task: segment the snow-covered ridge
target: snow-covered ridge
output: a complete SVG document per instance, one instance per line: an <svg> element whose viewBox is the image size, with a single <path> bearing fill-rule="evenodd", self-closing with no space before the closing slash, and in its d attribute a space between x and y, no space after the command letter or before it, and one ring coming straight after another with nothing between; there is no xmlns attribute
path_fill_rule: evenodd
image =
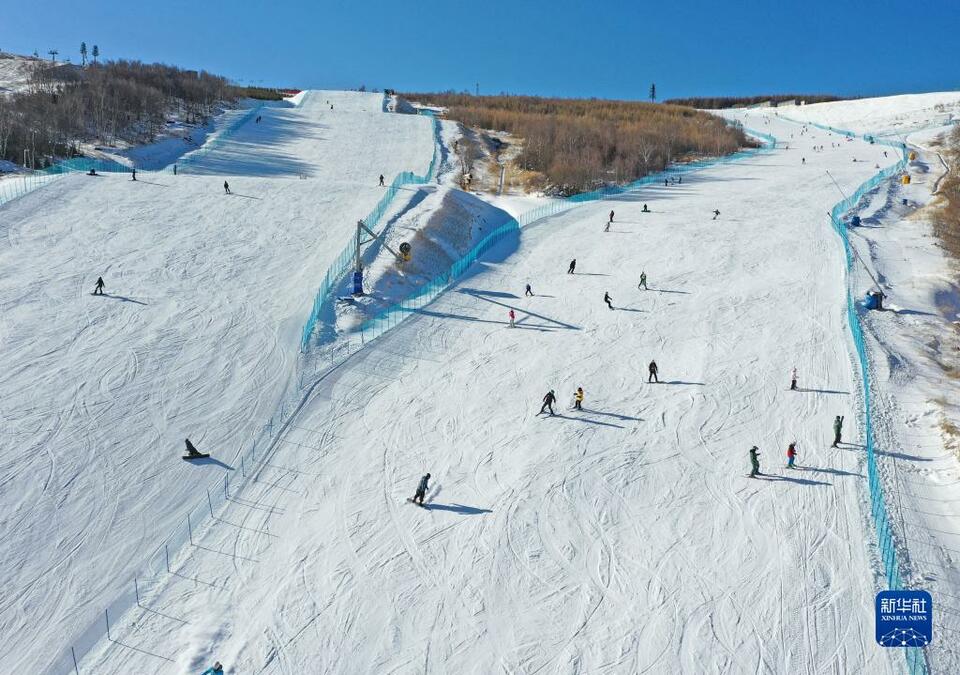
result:
<svg viewBox="0 0 960 675"><path fill-rule="evenodd" d="M820 103L805 105L755 109L757 113L779 115L801 122L813 122L823 125L850 130L858 134L868 133L873 135L902 134L922 128L946 126L960 119L960 92L934 92L921 94L911 94Z"/></svg>

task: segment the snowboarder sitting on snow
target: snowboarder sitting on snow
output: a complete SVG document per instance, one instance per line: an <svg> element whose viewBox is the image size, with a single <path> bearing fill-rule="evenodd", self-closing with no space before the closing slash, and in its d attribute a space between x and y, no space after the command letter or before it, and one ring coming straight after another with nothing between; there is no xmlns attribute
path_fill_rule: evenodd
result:
<svg viewBox="0 0 960 675"><path fill-rule="evenodd" d="M640 281L638 284L638 289L642 287L646 290L648 290L647 283L647 278L645 272L646 271L642 271L640 277Z"/></svg>
<svg viewBox="0 0 960 675"><path fill-rule="evenodd" d="M98 175L95 169L93 168L91 168L88 172L87 176L88 175L91 176L96 176Z"/></svg>
<svg viewBox="0 0 960 675"><path fill-rule="evenodd" d="M584 397L584 393L582 387L578 387L574 395L574 409L582 410L582 404Z"/></svg>
<svg viewBox="0 0 960 675"><path fill-rule="evenodd" d="M213 666L202 673L201 675L223 675L224 672L223 667L220 662L216 662Z"/></svg>
<svg viewBox="0 0 960 675"><path fill-rule="evenodd" d="M198 456L201 454L195 447L188 438L185 441L186 451L189 456Z"/></svg>
<svg viewBox="0 0 960 675"><path fill-rule="evenodd" d="M758 455L758 446L753 446L749 452L750 456L751 468L751 472L749 476L752 478L761 473Z"/></svg>
<svg viewBox="0 0 960 675"><path fill-rule="evenodd" d="M841 441L842 432L842 428L844 417L842 416L836 416L833 426L835 437L835 439L831 447L836 448Z"/></svg>
<svg viewBox="0 0 960 675"><path fill-rule="evenodd" d="M532 296L534 295L532 291L531 285L528 283L525 288L525 296Z"/></svg>
<svg viewBox="0 0 960 675"><path fill-rule="evenodd" d="M573 274L575 270L576 264L576 259L574 259L570 262L569 267L567 273L569 274Z"/></svg>
<svg viewBox="0 0 960 675"><path fill-rule="evenodd" d="M611 297L610 297L608 292L605 292L604 298L604 302L608 305L609 309L613 310L614 309L611 302Z"/></svg>
<svg viewBox="0 0 960 675"><path fill-rule="evenodd" d="M796 442L793 442L789 444L787 451L787 468L794 468L794 464L797 453Z"/></svg>
<svg viewBox="0 0 960 675"><path fill-rule="evenodd" d="M720 214L720 211L717 209L715 209L713 213L714 215L713 220L716 220Z"/></svg>
<svg viewBox="0 0 960 675"><path fill-rule="evenodd" d="M419 503L422 507L425 497L425 495L428 489L428 482L431 477L431 473L426 473L420 480L414 497L413 498L413 503Z"/></svg>
<svg viewBox="0 0 960 675"><path fill-rule="evenodd" d="M384 176L381 174L379 177L379 184L382 188L385 185L384 180Z"/></svg>
<svg viewBox="0 0 960 675"><path fill-rule="evenodd" d="M225 179L223 186L225 191L225 194L231 194L231 191L228 183Z"/></svg>
<svg viewBox="0 0 960 675"><path fill-rule="evenodd" d="M656 363L652 360L648 367L648 383L652 381L659 382L658 377L658 367Z"/></svg>
<svg viewBox="0 0 960 675"><path fill-rule="evenodd" d="M643 213L647 213L650 212L647 204L644 204L642 210Z"/></svg>
<svg viewBox="0 0 960 675"><path fill-rule="evenodd" d="M554 390L550 390L543 398L543 404L538 414L542 414L545 410L545 409L549 409L550 416L555 414L552 407L553 402L555 402L556 398Z"/></svg>
<svg viewBox="0 0 960 675"><path fill-rule="evenodd" d="M103 295L104 282L102 277L98 277L95 287L94 295Z"/></svg>

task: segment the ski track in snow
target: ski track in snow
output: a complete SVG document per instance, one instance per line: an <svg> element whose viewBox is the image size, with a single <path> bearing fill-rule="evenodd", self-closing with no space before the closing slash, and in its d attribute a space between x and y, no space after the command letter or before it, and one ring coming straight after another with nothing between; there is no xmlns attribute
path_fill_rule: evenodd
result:
<svg viewBox="0 0 960 675"><path fill-rule="evenodd" d="M841 247L823 214L836 199L835 189L820 169L781 150L687 177L681 187L653 188L612 200L628 234L600 232L607 203L582 206L523 234L520 249L504 264L490 264L354 357L313 394L252 487L232 502L220 519L250 526L241 530L215 522L178 562L216 587L174 579L160 584L150 603L192 618L189 627L169 621L133 621L122 641L158 654L178 654L189 643L184 669L218 658L242 672L724 672L901 672L903 658L874 646L871 620L874 581L862 517L862 456L828 448L833 414L856 418L857 387L845 325ZM820 159L848 190L870 175L871 167L850 162L850 153L868 151L865 145L848 145ZM99 673L123 673L134 663L156 668L147 656L106 644L90 662ZM435 476L426 510L405 503L419 476L428 469ZM759 444L766 478L749 481L746 449ZM558 389L557 417L535 416L541 396L549 388ZM207 645L190 641L197 625L230 626ZM799 441L801 469L787 473L783 451L790 440ZM788 392L789 369L799 367L802 387L843 393ZM506 306L484 301L484 292L517 309L519 329L505 327ZM570 394L580 384L587 392L583 412L568 411ZM664 384L646 384L646 362L657 359ZM520 269L541 296L523 300ZM635 290L640 269L646 269L653 291ZM611 313L600 300L607 289L620 309ZM773 133L797 132L798 126L774 121ZM581 274L565 275L566 263L576 255Z"/></svg>
<svg viewBox="0 0 960 675"><path fill-rule="evenodd" d="M262 124L247 123L230 140L176 176L141 172L136 183L121 175L69 176L0 208L0 306L3 310L0 358L0 408L5 426L0 442L0 529L4 539L0 570L6 588L0 599L0 672L45 666L119 594L129 592L146 559L204 498L204 488L239 467L185 464L180 458L185 436L226 465L234 465L238 451L273 414L296 368L299 331L327 265L350 238L357 213L367 213L382 195L376 176L427 167L432 152L430 123L422 117L380 114L380 95L316 91L298 107L264 108ZM90 297L97 275L104 276L106 297ZM226 176L234 194L225 196L221 184ZM250 513L242 521L263 524ZM292 479L280 474L279 485Z"/></svg>
<svg viewBox="0 0 960 675"><path fill-rule="evenodd" d="M519 249L502 263L489 263L326 376L241 492L170 561L173 574L146 581L146 602L114 622L115 644L102 641L81 666L85 673L195 672L220 659L232 673L567 673L895 673L904 671L902 653L874 645L872 616L877 567L864 502L865 470L856 423L863 402L846 321L842 246L824 214L839 198L826 168L848 192L894 158L860 141L821 153L782 149L687 176L681 186L651 187L612 199L618 222L602 233L609 201L585 205L522 232ZM418 118L376 114L375 97L323 92L299 109L264 110L265 120L290 151L317 173L311 181L237 177L235 192L260 190L280 202L210 213L218 180L185 175L183 198L203 203L190 218L172 204L165 213L112 179L94 191L70 178L0 209L16 217L0 253L3 270L50 269L24 289L0 281L0 305L20 313L2 327L17 349L0 352L0 407L16 434L5 438L0 484L16 482L16 503L3 502L4 526L21 548L0 558L0 573L17 592L3 595L0 634L22 632L39 606L46 617L43 638L0 656L6 669L28 665L40 651L60 650L79 598L96 611L114 588L101 574L133 574L139 557L182 518L177 507L211 482L179 466L180 428L202 428L204 447L235 447L271 412L289 372L313 289L353 223L380 195L357 189L363 181L430 161L430 127ZM107 308L87 303L91 264L109 261L108 292L130 284L129 297L165 307L152 324L137 307ZM122 249L97 259L82 248L85 237L101 249L126 233L97 223L141 210L143 220ZM128 452L90 472L83 467L117 436L132 439ZM241 135L211 167L255 165ZM424 471L434 474L425 509L406 502ZM296 143L296 118L337 147ZM846 414L846 447L831 450L831 420ZM27 536L62 526L56 546L30 546ZM760 445L763 477L750 481L747 448ZM535 414L545 391L557 389L556 417ZM801 126L773 118L763 130L785 138ZM784 469L786 445L799 441L798 470ZM324 225L314 232L305 212L320 200ZM583 412L568 410L576 386L586 389ZM656 359L662 384L646 384L646 365ZM831 144L826 132L811 130L802 142ZM799 368L801 392L787 390L793 366ZM80 226L69 216L84 204L91 210ZM518 329L506 327L507 306L516 308ZM196 287L177 292L198 265ZM210 308L191 297L205 284ZM14 405L13 392L31 391L27 404ZM525 277L540 296L522 297ZM605 290L613 295L614 313L601 302ZM635 287L644 269L652 290ZM218 222L239 227L235 240ZM23 462L24 447L42 449ZM564 274L574 256L579 274Z"/></svg>

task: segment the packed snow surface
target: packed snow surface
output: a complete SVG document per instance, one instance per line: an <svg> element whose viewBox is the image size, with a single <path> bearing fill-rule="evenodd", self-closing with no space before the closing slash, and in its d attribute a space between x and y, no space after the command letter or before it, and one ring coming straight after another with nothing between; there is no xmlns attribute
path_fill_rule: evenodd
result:
<svg viewBox="0 0 960 675"><path fill-rule="evenodd" d="M866 506L859 375L847 326L844 250L825 213L897 154L752 110L728 113L790 145L686 176L681 185L649 187L540 221L500 245L444 295L323 377L247 485L171 559L171 573L152 580L141 606L114 618L113 633L82 660L82 673L196 673L220 659L231 673L903 672L903 653L874 644L873 599L881 583ZM12 431L2 437L3 582L1 671L32 670L107 604L139 560L213 479L236 470L233 451L271 411L292 372L300 324L324 269L377 197L376 175L425 167L433 150L429 124L421 117L381 114L379 98L311 91L299 108L271 110L206 162L201 175L153 178L139 186L118 178L70 178L0 209L7 241L0 251L3 350L0 354L0 410ZM957 612L940 614L939 664L953 664ZM178 458L186 435L217 461L189 467ZM937 568L937 597L948 609L960 583ZM468 210L437 191L410 208ZM408 503L421 474L433 475L425 509ZM749 479L748 448L759 445L763 476ZM450 225L424 214L408 221L442 234ZM845 415L844 444L830 448L835 415ZM537 414L549 389L557 390L556 416ZM98 273L114 297L87 296ZM797 441L799 469L785 469L785 449ZM569 410L576 387L585 389L583 411ZM660 383L648 383L649 361L658 362ZM957 498L948 472L941 499ZM793 367L799 371L799 391L788 390ZM236 195L222 194L225 175ZM650 290L636 287L643 270Z"/></svg>
<svg viewBox="0 0 960 675"><path fill-rule="evenodd" d="M817 123L862 134L867 133L887 135L906 133L919 128L940 127L960 119L960 92L934 92L936 93L910 94L873 98L856 99L796 106L785 106L774 108L758 109L760 113L785 116L797 121Z"/></svg>
<svg viewBox="0 0 960 675"><path fill-rule="evenodd" d="M264 108L262 123L249 125L190 169L204 175L141 174L135 183L126 175L70 176L0 208L0 408L4 428L0 440L0 576L5 590L0 596L0 672L14 672L43 664L102 610L185 515L210 483L230 472L236 452L272 414L292 375L302 327L317 287L332 259L352 236L355 220L369 211L383 193L376 178L413 167L423 172L432 155L432 128L424 117L380 114L381 95L315 92L297 108ZM214 458L207 464L188 464L180 459L186 437ZM91 296L97 276L104 276L106 296ZM223 181L228 180L233 194L225 195Z"/></svg>
<svg viewBox="0 0 960 675"><path fill-rule="evenodd" d="M764 155L689 177L679 186L652 188L546 220L490 254L489 261L439 300L351 359L321 383L242 501L230 505L197 546L175 561L180 577L171 577L151 600L154 610L192 623L133 612L123 643L173 659L184 673L218 658L240 672L596 672L733 672L825 670L899 672L900 659L874 646L870 616L875 583L864 535L861 454L854 444L830 450L831 421L837 413L856 420L857 388L845 324L843 257L824 213L839 197L824 167L849 191L872 173L873 164L851 162L855 153L892 163L867 144L849 143L805 166L792 151ZM97 672L115 673L152 659L107 645L90 661ZM424 510L407 503L421 475L429 470L434 479ZM748 479L747 449L759 444L765 478ZM553 387L560 397L556 416L537 415L542 395ZM799 441L802 470L784 469L786 444ZM587 391L583 412L568 409L576 386ZM657 360L662 384L647 384L647 363ZM790 368L801 373L801 392L788 392ZM641 270L647 272L652 290L636 288ZM610 208L616 211L612 232L602 232ZM859 440L855 422L849 422L847 441ZM507 327L510 307L518 314L516 329ZM773 121L774 134L798 127ZM605 290L612 294L614 311L601 301ZM566 275L567 263L576 257L577 274ZM528 281L536 296L522 296Z"/></svg>

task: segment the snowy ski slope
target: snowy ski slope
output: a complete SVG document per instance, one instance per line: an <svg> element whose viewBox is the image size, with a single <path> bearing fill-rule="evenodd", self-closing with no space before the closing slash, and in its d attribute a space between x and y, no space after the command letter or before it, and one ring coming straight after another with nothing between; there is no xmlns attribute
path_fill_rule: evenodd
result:
<svg viewBox="0 0 960 675"><path fill-rule="evenodd" d="M0 672L37 671L93 621L183 517L185 504L194 504L205 487L232 470L237 450L271 417L294 372L301 326L309 311L312 295L331 259L352 236L355 220L370 210L382 194L376 177L427 166L434 150L430 123L416 116L381 114L382 95L341 92L312 92L299 107L263 108L263 123L245 125L230 140L190 167L194 175L141 174L135 183L123 175L70 176L0 208L0 507L0 581ZM180 459L186 436L215 459L190 465ZM106 297L90 296L97 275L105 277ZM223 180L228 179L234 195L224 195Z"/></svg>
<svg viewBox="0 0 960 675"><path fill-rule="evenodd" d="M873 644L872 605L877 583L862 505L864 486L857 428L858 388L845 321L842 249L824 214L840 198L828 170L847 193L893 159L867 143L852 141L822 154L780 150L687 177L682 186L656 187L576 209L528 228L448 293L328 375L246 490L183 552L145 604L122 619L117 644L103 643L84 665L95 672L193 672L218 658L233 672L686 673L902 672L902 655ZM435 476L426 511L405 503L425 470ZM766 478L748 480L747 448L759 444ZM554 387L560 398L557 417L536 416L541 396ZM830 450L831 420L846 414L845 447ZM763 130L786 138L800 127L774 118ZM801 470L786 471L784 450L798 440ZM587 390L583 412L567 410L575 387ZM646 384L646 365L656 358L663 384ZM790 368L799 368L801 392L788 392ZM612 232L601 232L609 209L617 211ZM648 273L651 291L636 289L641 269ZM506 327L510 307L518 313L518 328ZM615 312L601 302L605 290L612 294ZM564 273L575 256L578 274ZM526 281L538 295L523 298Z"/></svg>

